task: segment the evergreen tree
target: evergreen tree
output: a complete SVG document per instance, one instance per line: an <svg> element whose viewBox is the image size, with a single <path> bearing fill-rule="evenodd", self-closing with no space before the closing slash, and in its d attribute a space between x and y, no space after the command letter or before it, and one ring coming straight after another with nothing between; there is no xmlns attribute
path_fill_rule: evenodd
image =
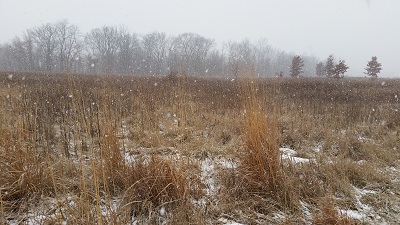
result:
<svg viewBox="0 0 400 225"><path fill-rule="evenodd" d="M295 55L292 60L292 64L290 72L292 77L297 77L302 73L303 73L302 69L304 66L304 62L299 55Z"/></svg>
<svg viewBox="0 0 400 225"><path fill-rule="evenodd" d="M325 74L328 78L332 78L334 74L335 66L334 59L333 55L329 55L329 56L326 61L325 66Z"/></svg>
<svg viewBox="0 0 400 225"><path fill-rule="evenodd" d="M347 72L347 70L349 67L345 64L345 60L341 60L340 59L339 64L336 65L333 71L333 77L338 79L343 77L345 72Z"/></svg>
<svg viewBox="0 0 400 225"><path fill-rule="evenodd" d="M375 56L373 56L371 60L368 62L367 66L368 67L364 69L368 72L363 72L367 75L371 76L373 78L377 78L377 74L382 70L381 65L382 64L377 61L377 57Z"/></svg>

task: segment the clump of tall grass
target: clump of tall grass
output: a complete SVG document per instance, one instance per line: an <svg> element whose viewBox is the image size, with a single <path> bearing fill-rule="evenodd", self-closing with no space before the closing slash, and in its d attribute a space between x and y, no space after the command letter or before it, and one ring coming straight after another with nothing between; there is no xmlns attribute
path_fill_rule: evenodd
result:
<svg viewBox="0 0 400 225"><path fill-rule="evenodd" d="M124 174L122 202L120 209L124 213L123 217L128 218L137 217L149 215L149 213L154 212L163 208L168 211L173 210L187 201L190 193L189 181L184 170L184 165L178 166L170 160L154 156L147 159L139 159L132 165L128 167Z"/></svg>
<svg viewBox="0 0 400 225"><path fill-rule="evenodd" d="M279 126L280 122L279 101L278 96L275 92L279 91L279 87L273 90L268 90L269 94L263 85L253 78L246 78L243 82L241 87L242 91L243 131L243 147L238 155L239 164L236 172L236 176L233 183L227 184L232 194L242 199L248 198L257 199L261 199L258 203L254 202L253 207L263 213L269 213L264 211L274 207L282 209L295 210L298 205L298 196L294 181L294 169L292 164L286 165L282 162L279 146L280 140L280 133Z"/></svg>
<svg viewBox="0 0 400 225"><path fill-rule="evenodd" d="M249 83L245 84L243 96L244 116L244 149L243 154L241 157L243 169L247 172L243 174L248 174L249 184L253 184L257 187L263 189L265 188L273 192L277 191L282 178L281 169L281 163L278 142L279 144L279 134L278 127L279 121L278 112L269 109L267 104L270 104L265 99L259 98L259 94L257 92L262 90L257 89L253 81Z"/></svg>
<svg viewBox="0 0 400 225"><path fill-rule="evenodd" d="M9 210L25 211L27 209L21 208L28 200L32 199L39 198L41 194L54 195L54 178L49 166L52 166L50 159L43 154L36 151L35 147L29 144L29 140L20 136L19 131L14 131L0 129L0 184L2 204L4 209Z"/></svg>

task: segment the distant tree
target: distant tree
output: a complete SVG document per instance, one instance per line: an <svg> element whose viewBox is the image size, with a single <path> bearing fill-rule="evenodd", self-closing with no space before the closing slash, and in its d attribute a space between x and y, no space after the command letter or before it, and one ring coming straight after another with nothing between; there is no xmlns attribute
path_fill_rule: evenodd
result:
<svg viewBox="0 0 400 225"><path fill-rule="evenodd" d="M334 59L333 55L329 55L329 56L326 61L325 64L325 74L328 78L332 78L334 74L335 65L334 60Z"/></svg>
<svg viewBox="0 0 400 225"><path fill-rule="evenodd" d="M368 62L367 66L368 67L364 69L368 72L363 72L367 75L371 76L373 78L377 78L377 74L382 70L381 65L382 64L377 61L377 57L375 56L373 56L371 60Z"/></svg>
<svg viewBox="0 0 400 225"><path fill-rule="evenodd" d="M302 70L303 70L303 75L301 76L312 76L315 72L315 66L318 62L319 61L316 57L312 56L303 56L305 55L301 56L302 60L303 60L304 66Z"/></svg>
<svg viewBox="0 0 400 225"><path fill-rule="evenodd" d="M304 62L299 55L295 55L292 60L292 64L290 72L292 77L297 77L302 73L303 73L302 69L304 66Z"/></svg>
<svg viewBox="0 0 400 225"><path fill-rule="evenodd" d="M229 70L231 74L236 77L244 71L249 71L251 70L251 66L254 65L254 47L248 39L246 39L240 42L230 42L226 43L225 47L227 51L227 62Z"/></svg>
<svg viewBox="0 0 400 225"><path fill-rule="evenodd" d="M273 65L274 71L278 72L278 74L281 70L284 74L290 74L291 64L293 59L293 55L291 55L283 51L278 51L274 53L273 60Z"/></svg>
<svg viewBox="0 0 400 225"><path fill-rule="evenodd" d="M316 76L321 77L325 75L325 73L326 75L325 66L323 62L319 62L316 66L315 68L315 72Z"/></svg>
<svg viewBox="0 0 400 225"><path fill-rule="evenodd" d="M12 54L10 55L15 66L17 68L24 71L28 71L29 69L28 59L27 54L26 43L18 37L15 37L12 42L10 47L11 47L12 51L11 49Z"/></svg>
<svg viewBox="0 0 400 225"><path fill-rule="evenodd" d="M86 35L86 45L90 54L100 60L101 66L101 72L109 73L114 71L117 58L117 53L119 49L120 45L120 33L117 27L113 27L103 26L105 27L93 29L90 33Z"/></svg>
<svg viewBox="0 0 400 225"><path fill-rule="evenodd" d="M73 62L75 58L79 58L81 52L83 47L80 39L81 35L77 26L69 24L68 20L64 20L54 25L56 32L56 39L58 50L56 50L58 61L58 71L64 71L71 68Z"/></svg>
<svg viewBox="0 0 400 225"><path fill-rule="evenodd" d="M273 51L272 53L272 48L268 43L267 39L260 39L253 45L254 59L255 74L266 76L267 75L272 75L273 71L272 65L272 57Z"/></svg>
<svg viewBox="0 0 400 225"><path fill-rule="evenodd" d="M207 62L206 63L208 70L206 74L207 75L220 75L218 76L226 75L226 71L225 70L226 66L225 57L223 54L223 52L217 49L213 49L209 54L207 58Z"/></svg>
<svg viewBox="0 0 400 225"><path fill-rule="evenodd" d="M168 47L168 39L165 33L156 32L152 32L147 34L142 37L142 42L141 42L144 55L145 63L145 74L160 74L165 73L166 63L166 59Z"/></svg>
<svg viewBox="0 0 400 225"><path fill-rule="evenodd" d="M32 36L34 41L38 48L39 64L39 69L47 71L52 71L55 67L54 63L58 44L57 37L57 29L55 25L48 23L32 30Z"/></svg>
<svg viewBox="0 0 400 225"><path fill-rule="evenodd" d="M345 64L345 60L339 60L339 64L336 65L333 71L333 78L338 78L336 79L342 78L347 71L347 70L349 67Z"/></svg>
<svg viewBox="0 0 400 225"><path fill-rule="evenodd" d="M120 26L120 31L118 44L117 61L117 69L118 73L125 74L139 73L139 62L142 62L138 58L141 54L141 50L139 40L135 34L130 34L126 28Z"/></svg>
<svg viewBox="0 0 400 225"><path fill-rule="evenodd" d="M206 60L209 53L214 44L214 40L206 38L198 34L192 33L183 33L175 38L172 42L172 46L170 48L170 54L179 61L178 63L174 62L173 64L178 64L186 71L191 74L196 75L204 75L206 70Z"/></svg>

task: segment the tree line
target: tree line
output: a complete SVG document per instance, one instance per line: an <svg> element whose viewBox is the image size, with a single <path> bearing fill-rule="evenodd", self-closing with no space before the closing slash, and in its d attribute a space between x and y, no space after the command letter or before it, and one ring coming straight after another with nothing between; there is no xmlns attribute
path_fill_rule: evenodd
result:
<svg viewBox="0 0 400 225"><path fill-rule="evenodd" d="M289 76L294 55L274 48L263 38L253 43L247 39L240 41L233 41L225 42L219 45L212 39L207 38L195 33L185 33L175 36L170 36L161 32L153 32L142 35L130 32L122 26L105 26L93 29L87 33L82 33L77 26L65 20L57 23L48 23L25 31L22 36L15 37L12 41L0 45L0 70L9 71L29 71L62 72L70 71L76 73L108 73L146 75L168 74L172 71L183 71L191 75L210 76L234 76L250 69L258 76L268 76L285 75ZM318 59L308 56L302 56L302 72L304 76L313 76Z"/></svg>
<svg viewBox="0 0 400 225"><path fill-rule="evenodd" d="M333 55L329 55L325 62L320 62L316 65L315 70L315 75L319 77L335 78L338 79L343 78L349 67L344 60L340 60L336 65L335 60ZM365 74L373 78L377 78L378 75L382 69L382 64L377 61L377 57L373 56L369 62L368 60L367 66L364 73ZM302 70L304 66L304 62L302 58L298 55L297 55L292 58L292 62L290 72L291 77L299 77L304 71Z"/></svg>

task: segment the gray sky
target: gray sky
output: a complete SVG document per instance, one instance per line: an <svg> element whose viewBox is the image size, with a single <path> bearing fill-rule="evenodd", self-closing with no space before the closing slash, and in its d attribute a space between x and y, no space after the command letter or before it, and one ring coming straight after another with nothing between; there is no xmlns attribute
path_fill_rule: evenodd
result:
<svg viewBox="0 0 400 225"><path fill-rule="evenodd" d="M362 75L367 62L371 57L376 55L382 64L383 69L381 73L382 77L400 75L400 0L242 0L148 0L144 1L124 0L0 0L0 43L11 41L13 37L21 35L27 29L47 23L51 23L66 19L71 23L79 26L81 32L87 32L94 28L106 25L123 25L133 32L142 34L154 31L165 32L170 35L174 35L186 32L193 32L198 33L206 37L215 39L218 43L231 40L238 41L248 37L252 42L265 37L272 46L290 53L312 55L324 60L330 54L334 54L336 59L344 59L351 68L346 75Z"/></svg>

